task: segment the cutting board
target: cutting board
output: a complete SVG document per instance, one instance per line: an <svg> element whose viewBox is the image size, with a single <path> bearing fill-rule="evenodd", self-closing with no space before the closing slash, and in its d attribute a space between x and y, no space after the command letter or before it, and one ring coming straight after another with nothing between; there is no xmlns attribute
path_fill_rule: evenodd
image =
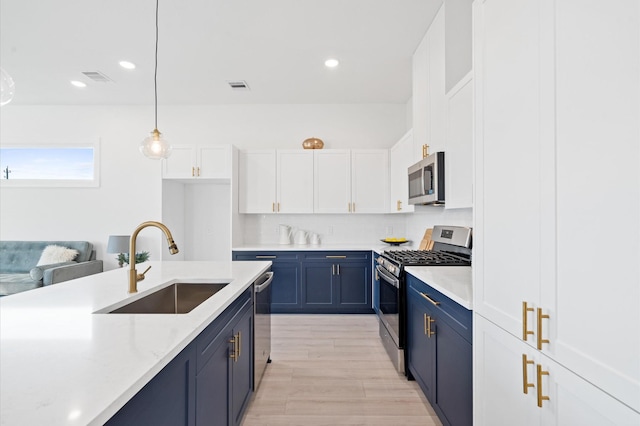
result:
<svg viewBox="0 0 640 426"><path fill-rule="evenodd" d="M426 230L422 240L421 241L419 248L421 250L431 250L433 247L434 242L433 242L431 238L433 230L434 229L430 228Z"/></svg>

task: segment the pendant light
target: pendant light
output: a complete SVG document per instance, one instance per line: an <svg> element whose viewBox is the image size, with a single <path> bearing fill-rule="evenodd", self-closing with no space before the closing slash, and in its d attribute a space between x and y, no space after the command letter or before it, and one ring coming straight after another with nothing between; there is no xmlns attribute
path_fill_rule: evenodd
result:
<svg viewBox="0 0 640 426"><path fill-rule="evenodd" d="M13 80L11 77L4 69L0 68L1 89L0 102L0 106L3 106L9 103L13 99L15 91L15 85Z"/></svg>
<svg viewBox="0 0 640 426"><path fill-rule="evenodd" d="M151 159L159 160L168 158L171 153L171 145L163 138L157 127L157 79L158 57L158 12L159 0L156 0L156 9L155 26L156 30L155 37L155 58L154 81L154 100L155 122L155 127L149 136L142 141L139 148L141 153Z"/></svg>

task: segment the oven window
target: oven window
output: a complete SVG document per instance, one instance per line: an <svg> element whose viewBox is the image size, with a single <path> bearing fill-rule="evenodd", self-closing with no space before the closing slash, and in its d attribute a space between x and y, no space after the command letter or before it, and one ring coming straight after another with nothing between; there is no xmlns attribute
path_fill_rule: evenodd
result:
<svg viewBox="0 0 640 426"><path fill-rule="evenodd" d="M380 282L380 310L381 316L388 325L389 330L397 344L400 344L397 340L400 333L399 301L399 289L390 284L381 277Z"/></svg>

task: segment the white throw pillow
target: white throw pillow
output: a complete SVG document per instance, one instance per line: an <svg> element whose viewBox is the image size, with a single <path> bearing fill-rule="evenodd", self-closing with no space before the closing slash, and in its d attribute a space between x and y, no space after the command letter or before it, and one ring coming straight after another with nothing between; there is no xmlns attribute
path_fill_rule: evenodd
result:
<svg viewBox="0 0 640 426"><path fill-rule="evenodd" d="M44 249L40 258L37 264L37 266L53 264L65 262L73 261L79 252L77 250L55 245L49 245Z"/></svg>

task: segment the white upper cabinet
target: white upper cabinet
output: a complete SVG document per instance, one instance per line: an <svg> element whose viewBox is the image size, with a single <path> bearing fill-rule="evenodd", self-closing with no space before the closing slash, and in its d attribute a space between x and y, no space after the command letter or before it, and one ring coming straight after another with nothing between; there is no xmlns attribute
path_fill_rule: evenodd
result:
<svg viewBox="0 0 640 426"><path fill-rule="evenodd" d="M198 178L221 179L230 179L232 161L230 145L173 145L170 158L163 160L163 178L172 179L187 179Z"/></svg>
<svg viewBox="0 0 640 426"><path fill-rule="evenodd" d="M395 213L407 213L415 211L414 206L408 203L408 174L407 170L409 166L415 163L415 157L413 137L413 131L409 130L390 150L390 193L389 204L390 212Z"/></svg>
<svg viewBox="0 0 640 426"><path fill-rule="evenodd" d="M298 150L246 150L240 152L239 171L239 213L313 213L313 152Z"/></svg>
<svg viewBox="0 0 640 426"><path fill-rule="evenodd" d="M425 36L415 52L413 58L413 126L415 146L415 162L422 158L422 145L429 144L429 153L444 150L446 128L445 115L446 108L445 85L445 45L444 6L442 6L434 18Z"/></svg>
<svg viewBox="0 0 640 426"><path fill-rule="evenodd" d="M351 193L352 205L351 209L352 213L388 213L389 177L389 158L387 149L363 149L363 150L351 150Z"/></svg>
<svg viewBox="0 0 640 426"><path fill-rule="evenodd" d="M277 178L276 169L276 150L246 150L239 153L239 213L276 213L276 182Z"/></svg>
<svg viewBox="0 0 640 426"><path fill-rule="evenodd" d="M314 212L319 213L387 213L387 205L389 171L387 150L315 150L314 155Z"/></svg>
<svg viewBox="0 0 640 426"><path fill-rule="evenodd" d="M279 213L313 213L313 201L314 175L313 171L314 165L314 154L312 150L277 150L277 192L276 211Z"/></svg>
<svg viewBox="0 0 640 426"><path fill-rule="evenodd" d="M473 82L471 72L447 93L446 127L445 170L445 209L460 208L470 208L473 204Z"/></svg>
<svg viewBox="0 0 640 426"><path fill-rule="evenodd" d="M474 259L474 312L496 324L537 354L571 372L640 413L640 310L636 309L640 294L640 130L640 79L639 18L637 0L618 0L605 3L562 0L487 0L474 2L474 112L475 116ZM486 358L476 357L474 369L480 375L488 366ZM572 418L556 424L582 424L575 410ZM493 397L483 392L475 402L481 405ZM503 418L496 415L477 424L493 424ZM562 396L557 389L555 405ZM491 374L502 375L500 368Z"/></svg>

